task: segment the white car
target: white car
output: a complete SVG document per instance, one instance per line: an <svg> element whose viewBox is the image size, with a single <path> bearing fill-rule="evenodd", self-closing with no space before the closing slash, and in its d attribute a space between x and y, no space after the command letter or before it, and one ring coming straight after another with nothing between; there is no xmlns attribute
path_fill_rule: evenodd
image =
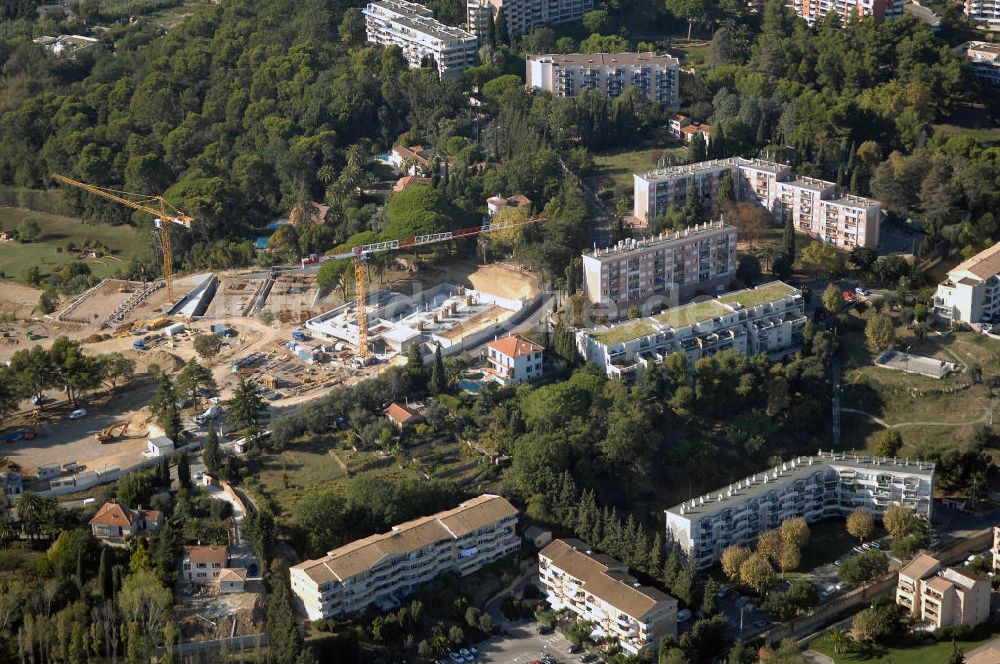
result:
<svg viewBox="0 0 1000 664"><path fill-rule="evenodd" d="M87 414L86 409L78 409L71 412L68 419L74 420L78 420L84 418Z"/></svg>
<svg viewBox="0 0 1000 664"><path fill-rule="evenodd" d="M676 619L678 623L685 622L691 618L691 611L687 609L682 610L678 611Z"/></svg>

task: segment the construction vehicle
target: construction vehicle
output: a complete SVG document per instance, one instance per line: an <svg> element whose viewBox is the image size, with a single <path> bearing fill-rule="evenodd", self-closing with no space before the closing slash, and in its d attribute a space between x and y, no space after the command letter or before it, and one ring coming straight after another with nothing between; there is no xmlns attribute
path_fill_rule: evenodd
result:
<svg viewBox="0 0 1000 664"><path fill-rule="evenodd" d="M158 229L163 257L163 270L167 291L167 300L174 304L172 252L169 223L180 225L190 230L193 218L182 212L159 195L147 195L121 191L87 184L53 173L51 177L61 182L137 210L145 212L154 218L154 225ZM158 209L152 206L158 204Z"/></svg>
<svg viewBox="0 0 1000 664"><path fill-rule="evenodd" d="M504 221L447 232L416 236L395 240L389 240L358 246L342 253L324 257L324 260L353 260L354 264L356 303L356 320L359 332L358 351L359 364L368 365L370 354L368 339L367 306L367 283L364 263L371 254L408 249L426 245L455 240L520 228L527 225L548 220L544 215L518 220Z"/></svg>
<svg viewBox="0 0 1000 664"><path fill-rule="evenodd" d="M99 443L103 444L111 442L116 439L124 436L129 427L130 423L127 421L123 421L114 424L95 434L95 440Z"/></svg>

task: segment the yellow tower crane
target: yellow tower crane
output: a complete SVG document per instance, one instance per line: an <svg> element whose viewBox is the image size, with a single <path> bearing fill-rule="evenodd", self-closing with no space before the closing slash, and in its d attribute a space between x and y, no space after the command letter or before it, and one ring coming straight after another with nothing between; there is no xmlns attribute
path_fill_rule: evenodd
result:
<svg viewBox="0 0 1000 664"><path fill-rule="evenodd" d="M173 282L172 252L168 221L190 229L193 218L182 212L159 195L147 195L121 191L91 185L71 179L62 175L53 173L52 177L59 181L134 209L145 212L154 217L154 222L159 231L163 256L163 270L167 291L168 302L174 303ZM151 206L158 205L158 209Z"/></svg>
<svg viewBox="0 0 1000 664"><path fill-rule="evenodd" d="M416 236L395 240L388 240L354 247L342 253L324 257L321 261L332 260L354 260L354 268L356 303L356 317L359 333L358 354L363 362L367 362L370 353L368 340L367 285L364 263L371 254L401 250L442 242L472 237L482 234L491 234L506 230L517 229L527 225L548 220L546 216L536 216L531 218L507 221L499 221L459 230Z"/></svg>

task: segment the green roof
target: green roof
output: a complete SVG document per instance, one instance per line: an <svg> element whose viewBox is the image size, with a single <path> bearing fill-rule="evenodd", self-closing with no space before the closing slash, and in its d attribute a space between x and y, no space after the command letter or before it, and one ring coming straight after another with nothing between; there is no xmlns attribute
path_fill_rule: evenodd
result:
<svg viewBox="0 0 1000 664"><path fill-rule="evenodd" d="M714 299L700 302L695 302L670 309L654 317L658 322L677 328L710 319L717 316L732 312Z"/></svg>
<svg viewBox="0 0 1000 664"><path fill-rule="evenodd" d="M655 332L656 328L648 322L641 320L634 320L610 327L607 331L593 333L593 336L596 340L608 346L610 346L646 336Z"/></svg>
<svg viewBox="0 0 1000 664"><path fill-rule="evenodd" d="M739 303L746 307L752 307L779 299L794 292L795 288L780 281L774 281L755 288L732 292L718 297L718 301L726 304Z"/></svg>

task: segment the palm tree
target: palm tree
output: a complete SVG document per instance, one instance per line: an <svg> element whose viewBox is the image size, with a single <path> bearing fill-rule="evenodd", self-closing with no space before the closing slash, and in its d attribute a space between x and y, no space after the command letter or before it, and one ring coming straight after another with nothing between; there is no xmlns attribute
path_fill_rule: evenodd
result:
<svg viewBox="0 0 1000 664"><path fill-rule="evenodd" d="M316 179L326 185L331 184L336 178L336 174L333 168L328 164L324 164L317 170Z"/></svg>
<svg viewBox="0 0 1000 664"><path fill-rule="evenodd" d="M39 528L42 515L43 503L42 498L32 491L25 491L14 500L14 506L24 531L28 535L29 540L33 540Z"/></svg>
<svg viewBox="0 0 1000 664"><path fill-rule="evenodd" d="M771 245L766 245L761 248L760 253L761 258L764 264L764 269L770 269L770 268L778 254L777 249Z"/></svg>
<svg viewBox="0 0 1000 664"><path fill-rule="evenodd" d="M352 145L346 150L345 155L346 162L348 167L357 170L361 170L366 155L359 144Z"/></svg>
<svg viewBox="0 0 1000 664"><path fill-rule="evenodd" d="M846 630L842 629L837 629L830 633L830 640L835 654L842 654L848 647L851 640Z"/></svg>

